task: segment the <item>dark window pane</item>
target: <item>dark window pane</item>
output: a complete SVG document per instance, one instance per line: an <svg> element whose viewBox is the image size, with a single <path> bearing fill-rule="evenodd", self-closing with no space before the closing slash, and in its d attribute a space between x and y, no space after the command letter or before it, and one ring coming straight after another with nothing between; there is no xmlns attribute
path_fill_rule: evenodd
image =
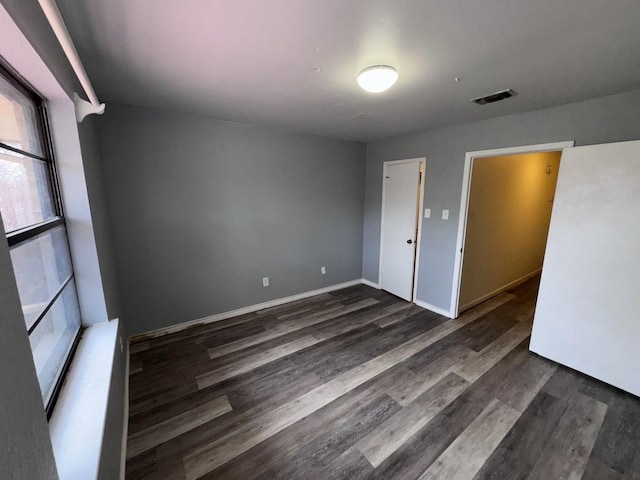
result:
<svg viewBox="0 0 640 480"><path fill-rule="evenodd" d="M47 164L45 162L21 155L5 149L0 148L0 209L6 233L36 224L56 216L54 200Z"/></svg>
<svg viewBox="0 0 640 480"><path fill-rule="evenodd" d="M59 289L62 284L72 273L72 268L65 229L62 225L11 248L11 256L26 324L29 329Z"/></svg>
<svg viewBox="0 0 640 480"><path fill-rule="evenodd" d="M44 151L39 133L38 116L33 99L24 93L5 78L0 75L0 141L20 150L40 156L44 156Z"/></svg>
<svg viewBox="0 0 640 480"><path fill-rule="evenodd" d="M66 359L71 349L76 334L80 327L80 315L74 282L71 281L29 337L40 386L45 405L47 404L58 377L61 373Z"/></svg>

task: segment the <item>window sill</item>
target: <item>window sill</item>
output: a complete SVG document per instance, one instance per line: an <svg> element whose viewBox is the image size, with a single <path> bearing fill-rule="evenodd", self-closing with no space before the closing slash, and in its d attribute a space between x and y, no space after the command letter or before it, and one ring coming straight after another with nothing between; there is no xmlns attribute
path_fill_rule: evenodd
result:
<svg viewBox="0 0 640 480"><path fill-rule="evenodd" d="M91 480L97 478L102 446L114 356L114 350L117 346L118 320L116 319L86 328L83 333L65 382L60 393L49 424L51 438L60 480Z"/></svg>

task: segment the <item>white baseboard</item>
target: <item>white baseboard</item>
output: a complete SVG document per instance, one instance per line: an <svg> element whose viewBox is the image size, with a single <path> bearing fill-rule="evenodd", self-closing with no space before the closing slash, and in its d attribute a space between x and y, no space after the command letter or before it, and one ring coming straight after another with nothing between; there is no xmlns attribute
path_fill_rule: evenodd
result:
<svg viewBox="0 0 640 480"><path fill-rule="evenodd" d="M364 283L363 278L354 280L322 288L272 300L266 302L237 309L170 326L142 333L131 337L130 341L134 343L139 340L146 340L185 330L194 326L212 323L233 317L253 312L318 295Z"/></svg>
<svg viewBox="0 0 640 480"><path fill-rule="evenodd" d="M542 268L540 268L511 282L488 293L464 305L460 305L458 309L460 313L465 310L469 309L499 294L524 282L541 273Z"/></svg>
<svg viewBox="0 0 640 480"><path fill-rule="evenodd" d="M366 279L363 278L362 280L362 284L378 289L381 289L381 287L379 283L375 283Z"/></svg>
<svg viewBox="0 0 640 480"><path fill-rule="evenodd" d="M444 316L448 318L454 318L451 312L431 304L417 299L415 299L414 302L416 305L422 308L426 309Z"/></svg>

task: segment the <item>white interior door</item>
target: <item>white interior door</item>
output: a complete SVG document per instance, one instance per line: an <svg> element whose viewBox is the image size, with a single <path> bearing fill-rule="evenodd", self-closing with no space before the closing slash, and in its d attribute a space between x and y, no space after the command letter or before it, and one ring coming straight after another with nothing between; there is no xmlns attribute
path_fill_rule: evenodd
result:
<svg viewBox="0 0 640 480"><path fill-rule="evenodd" d="M385 176L382 232L380 282L381 288L408 301L412 301L415 256L417 239L417 216L419 196L420 174L420 161L413 161L406 163L385 164Z"/></svg>
<svg viewBox="0 0 640 480"><path fill-rule="evenodd" d="M530 346L531 351L634 394L640 397L640 323L638 315L638 293L640 289L640 271L638 264L640 253L640 140L565 149L561 162Z"/></svg>

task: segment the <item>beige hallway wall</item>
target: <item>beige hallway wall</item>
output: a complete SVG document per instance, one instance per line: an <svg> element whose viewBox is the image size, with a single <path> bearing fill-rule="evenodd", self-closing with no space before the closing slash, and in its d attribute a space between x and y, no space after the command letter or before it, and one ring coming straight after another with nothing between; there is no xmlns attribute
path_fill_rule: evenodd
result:
<svg viewBox="0 0 640 480"><path fill-rule="evenodd" d="M475 159L473 167L460 294L460 310L468 308L507 286L539 270L542 266L560 160L561 152L547 152ZM550 173L546 172L550 165Z"/></svg>

